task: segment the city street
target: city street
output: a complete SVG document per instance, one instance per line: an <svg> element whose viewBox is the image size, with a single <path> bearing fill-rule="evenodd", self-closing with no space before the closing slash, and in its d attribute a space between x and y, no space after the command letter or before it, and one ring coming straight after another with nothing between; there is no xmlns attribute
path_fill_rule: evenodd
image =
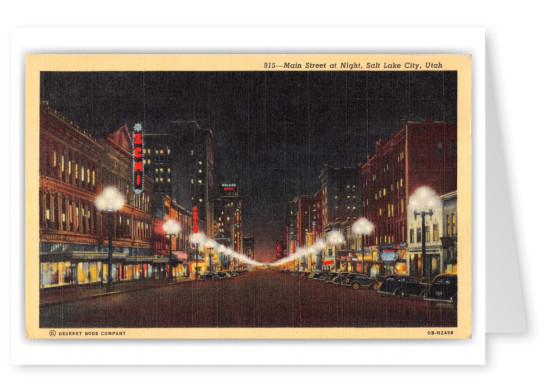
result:
<svg viewBox="0 0 551 391"><path fill-rule="evenodd" d="M452 308L441 307L431 308L419 297L401 298L379 294L371 290L357 290L299 278L272 270L260 269L227 280L186 282L137 291L101 296L87 299L44 306L40 308L40 328L51 328L115 327L124 328L215 327L432 327L455 327L457 322L457 312Z"/></svg>

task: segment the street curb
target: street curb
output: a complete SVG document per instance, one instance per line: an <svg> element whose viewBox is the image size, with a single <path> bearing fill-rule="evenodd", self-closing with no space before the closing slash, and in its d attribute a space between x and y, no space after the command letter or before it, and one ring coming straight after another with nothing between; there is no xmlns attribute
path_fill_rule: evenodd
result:
<svg viewBox="0 0 551 391"><path fill-rule="evenodd" d="M39 307L47 307L63 303L69 303L76 302L84 300L97 298L102 296L115 295L125 293L155 289L172 285L194 282L196 280L185 280L181 281L173 282L155 286L151 286L138 289L132 289L120 291L107 292L103 292L98 294L82 297L72 298L74 299L63 300L47 303L43 303L39 304Z"/></svg>

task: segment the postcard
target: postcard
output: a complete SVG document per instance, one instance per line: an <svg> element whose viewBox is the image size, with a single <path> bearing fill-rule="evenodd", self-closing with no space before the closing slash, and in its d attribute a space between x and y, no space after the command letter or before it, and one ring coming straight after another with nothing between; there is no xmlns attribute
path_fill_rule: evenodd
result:
<svg viewBox="0 0 551 391"><path fill-rule="evenodd" d="M472 327L471 227L472 223L471 58L468 54L366 54L36 55L26 57L26 220L25 301L27 337L52 340L69 339L470 339Z"/></svg>

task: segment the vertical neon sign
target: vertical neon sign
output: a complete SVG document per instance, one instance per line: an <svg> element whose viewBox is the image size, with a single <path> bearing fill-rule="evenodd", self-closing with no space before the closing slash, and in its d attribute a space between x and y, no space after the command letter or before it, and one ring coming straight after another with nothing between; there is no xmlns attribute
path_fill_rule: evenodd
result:
<svg viewBox="0 0 551 391"><path fill-rule="evenodd" d="M134 125L133 138L133 176L134 190L135 194L140 194L143 190L143 180L144 176L143 163L143 140L142 125L138 123Z"/></svg>

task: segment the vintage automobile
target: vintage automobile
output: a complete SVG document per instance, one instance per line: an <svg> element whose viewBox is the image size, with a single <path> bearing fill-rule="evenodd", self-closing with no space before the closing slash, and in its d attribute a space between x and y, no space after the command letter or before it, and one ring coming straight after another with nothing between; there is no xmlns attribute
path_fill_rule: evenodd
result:
<svg viewBox="0 0 551 391"><path fill-rule="evenodd" d="M366 275L357 273L351 273L341 282L341 286L346 286L351 287L356 290L362 288L366 288L376 290L379 288L379 283L375 278L371 278Z"/></svg>
<svg viewBox="0 0 551 391"><path fill-rule="evenodd" d="M390 275L386 277L378 291L378 292L382 294L386 294L398 296L403 298L410 295L421 296L426 292L427 286L426 284L420 283L418 279L413 277L402 275Z"/></svg>
<svg viewBox="0 0 551 391"><path fill-rule="evenodd" d="M207 273L199 275L199 280L218 280L220 277L216 274L211 272L207 272Z"/></svg>
<svg viewBox="0 0 551 391"><path fill-rule="evenodd" d="M335 285L340 286L341 284L349 273L347 272L341 272L343 273L340 273L332 280L332 284Z"/></svg>
<svg viewBox="0 0 551 391"><path fill-rule="evenodd" d="M440 274L434 278L424 298L426 300L432 305L435 305L437 303L448 303L457 306L457 274Z"/></svg>

